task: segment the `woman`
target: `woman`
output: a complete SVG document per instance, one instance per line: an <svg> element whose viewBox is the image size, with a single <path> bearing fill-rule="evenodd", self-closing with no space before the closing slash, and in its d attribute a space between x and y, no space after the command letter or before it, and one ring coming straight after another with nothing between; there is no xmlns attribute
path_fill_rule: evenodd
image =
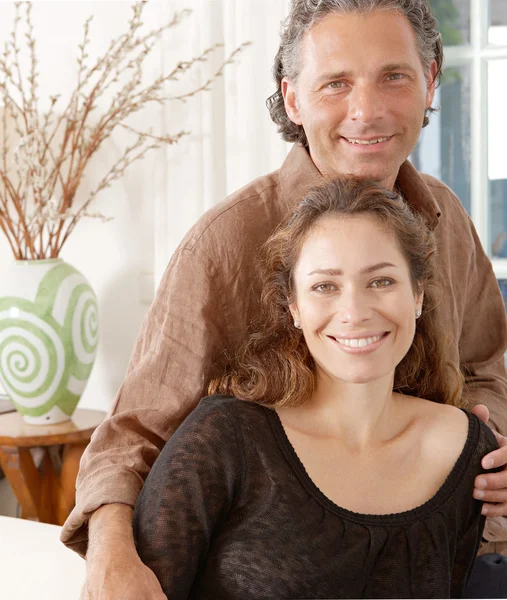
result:
<svg viewBox="0 0 507 600"><path fill-rule="evenodd" d="M233 370L211 389L222 394L204 398L167 443L147 479L134 513L134 531L140 557L156 573L169 600L183 599L408 598L460 597L474 560L484 524L480 502L472 498L474 478L481 470L480 459L497 446L493 433L473 415L458 408L463 404L461 375L447 365L435 297L433 263L435 240L421 217L414 214L399 196L373 183L350 180L332 182L311 191L288 222L271 237L265 248L262 319L233 363Z"/></svg>

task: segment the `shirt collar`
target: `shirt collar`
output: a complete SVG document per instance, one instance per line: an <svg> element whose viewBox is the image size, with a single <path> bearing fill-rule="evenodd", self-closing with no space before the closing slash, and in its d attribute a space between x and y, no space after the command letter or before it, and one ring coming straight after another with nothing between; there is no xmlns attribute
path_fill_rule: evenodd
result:
<svg viewBox="0 0 507 600"><path fill-rule="evenodd" d="M305 195L309 188L324 181L323 177L311 159L305 148L300 144L294 144L286 158L280 170L280 179L282 194L289 210L293 210L297 204ZM424 180L412 164L407 160L401 165L396 183L404 198L413 209L424 216L431 229L435 228L438 223L441 211L435 198Z"/></svg>

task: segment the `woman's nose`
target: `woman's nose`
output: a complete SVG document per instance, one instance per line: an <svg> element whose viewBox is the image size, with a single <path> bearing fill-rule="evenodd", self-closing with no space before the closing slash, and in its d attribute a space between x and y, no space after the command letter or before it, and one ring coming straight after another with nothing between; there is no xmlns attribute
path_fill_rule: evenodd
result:
<svg viewBox="0 0 507 600"><path fill-rule="evenodd" d="M372 314L372 309L371 304L365 294L352 290L342 293L342 294L337 303L337 312L341 322L350 324L352 325L359 324L371 318Z"/></svg>

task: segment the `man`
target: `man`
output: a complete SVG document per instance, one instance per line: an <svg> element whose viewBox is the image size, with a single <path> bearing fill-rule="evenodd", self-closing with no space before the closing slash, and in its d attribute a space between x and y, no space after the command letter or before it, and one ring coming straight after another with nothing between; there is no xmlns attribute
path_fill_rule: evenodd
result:
<svg viewBox="0 0 507 600"><path fill-rule="evenodd" d="M419 174L406 160L415 145L431 105L442 65L442 47L433 17L422 0L294 0L274 66L278 90L270 100L270 112L285 140L297 142L279 171L256 180L207 213L194 226L172 258L140 334L125 381L117 397L111 416L97 431L84 456L77 487L77 505L65 525L61 540L82 554L87 550L89 598L105 600L115 598L160 600L164 597L153 574L140 561L135 550L131 525L132 509L147 473L167 439L206 392L207 383L226 366L226 353L232 354L245 335L249 321L256 315L259 284L254 267L257 250L303 195L308 186L326 177L353 174L395 187L412 207L423 214L435 230L439 247L438 263L442 293L441 307L451 343L448 358L464 370L473 404L485 403L491 416L490 424L503 433L507 432L507 382L503 361L507 335L505 311L494 274L469 219L455 195L439 181ZM507 471L477 478L476 498L482 491L489 517L507 514ZM494 459L485 469L507 464L506 439L499 436L501 448L483 460ZM483 407L474 409L486 421L488 411Z"/></svg>

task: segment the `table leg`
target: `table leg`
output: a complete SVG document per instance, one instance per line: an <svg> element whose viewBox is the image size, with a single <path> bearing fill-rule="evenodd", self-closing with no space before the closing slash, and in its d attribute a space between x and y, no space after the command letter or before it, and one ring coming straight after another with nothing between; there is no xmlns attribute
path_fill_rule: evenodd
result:
<svg viewBox="0 0 507 600"><path fill-rule="evenodd" d="M57 515L56 517L57 523L62 526L75 504L75 485L81 457L86 447L87 442L79 444L68 444L64 447L62 459L62 465L60 473L57 506Z"/></svg>
<svg viewBox="0 0 507 600"><path fill-rule="evenodd" d="M19 448L8 446L0 446L0 464L6 476L21 507L21 514L22 518L35 520L39 520L39 505L41 494L41 482L39 473L33 461L29 448Z"/></svg>
<svg viewBox="0 0 507 600"><path fill-rule="evenodd" d="M39 507L39 520L45 523L58 524L57 498L59 483L58 476L51 456L46 447L43 458L39 469L40 473L41 489Z"/></svg>

